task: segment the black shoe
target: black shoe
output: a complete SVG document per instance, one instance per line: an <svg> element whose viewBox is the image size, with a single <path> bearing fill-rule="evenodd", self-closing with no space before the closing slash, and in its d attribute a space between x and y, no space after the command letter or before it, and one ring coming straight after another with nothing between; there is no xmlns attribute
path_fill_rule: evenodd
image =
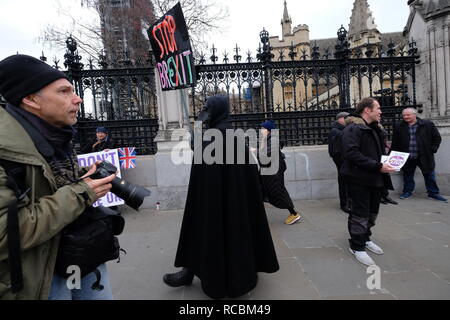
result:
<svg viewBox="0 0 450 320"><path fill-rule="evenodd" d="M388 204L387 200L385 198L381 198L380 203L386 205Z"/></svg>
<svg viewBox="0 0 450 320"><path fill-rule="evenodd" d="M398 202L395 201L388 196L385 197L381 199L384 200L386 203L387 205L387 203L395 205L398 205Z"/></svg>
<svg viewBox="0 0 450 320"><path fill-rule="evenodd" d="M351 209L347 207L341 207L341 210L346 213L349 214L351 213Z"/></svg>
<svg viewBox="0 0 450 320"><path fill-rule="evenodd" d="M182 286L189 285L193 282L194 274L186 268L183 268L180 272L168 274L163 275L163 280L166 285L173 287L178 287Z"/></svg>

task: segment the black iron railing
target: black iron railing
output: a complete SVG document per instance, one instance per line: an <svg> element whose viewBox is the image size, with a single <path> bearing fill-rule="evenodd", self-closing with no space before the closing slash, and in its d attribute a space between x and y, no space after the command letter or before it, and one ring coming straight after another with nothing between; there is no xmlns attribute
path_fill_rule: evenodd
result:
<svg viewBox="0 0 450 320"><path fill-rule="evenodd" d="M391 137L394 122L401 121L401 112L406 106L421 109L416 100L416 80L415 67L419 59L415 42L400 44L390 43L386 51L378 44L368 44L363 47L351 49L347 37L347 32L343 27L339 30L335 48L321 48L312 44L310 50L296 48L293 44L289 47L275 50L271 46L268 32L264 30L260 35L260 47L254 58L249 51L246 57L241 56L240 49L236 46L233 56L225 53L219 64L217 49L213 46L210 64L206 64L205 54L201 54L196 64L197 84L189 93L191 120L195 118L203 106L207 97L219 93L228 95L233 123L236 128L256 128L267 119L272 119L279 125L281 142L287 146L326 144L327 135L336 113L346 110L351 111L359 100L367 96L376 97L383 109L383 124ZM82 57L78 55L76 41L70 37L67 41L67 52L64 58L65 71L73 82L76 92L83 100L77 126L78 131L76 146L82 146L95 136L95 128L100 125L108 128L112 137L122 146L136 147L138 154L153 154L157 151L154 139L158 130L158 112L155 88L155 72L150 57L141 63L127 60L125 53L123 60L111 62L102 56L95 60L91 57L85 66L81 61ZM54 67L59 68L58 61L54 61ZM94 62L98 63L98 68L94 68ZM46 60L43 54L41 60Z"/></svg>

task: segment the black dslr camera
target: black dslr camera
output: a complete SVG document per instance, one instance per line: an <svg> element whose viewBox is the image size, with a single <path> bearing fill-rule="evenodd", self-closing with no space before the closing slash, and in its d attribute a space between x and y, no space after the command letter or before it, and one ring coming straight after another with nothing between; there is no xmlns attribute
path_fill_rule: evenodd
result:
<svg viewBox="0 0 450 320"><path fill-rule="evenodd" d="M116 177L111 183L112 185L111 192L115 194L119 197L124 200L126 204L137 211L142 204L145 197L149 196L151 193L149 190L143 187L130 184L124 180ZM92 179L101 179L109 176L117 172L117 168L112 164L106 161L102 161L98 166L97 164L97 170L89 177Z"/></svg>

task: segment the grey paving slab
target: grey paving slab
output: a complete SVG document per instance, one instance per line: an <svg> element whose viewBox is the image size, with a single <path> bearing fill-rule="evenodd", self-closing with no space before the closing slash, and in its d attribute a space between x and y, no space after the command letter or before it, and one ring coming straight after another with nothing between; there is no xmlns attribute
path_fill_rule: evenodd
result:
<svg viewBox="0 0 450 320"><path fill-rule="evenodd" d="M321 297L351 296L368 295L372 293L377 294L385 294L385 291L377 290L369 290L367 287L367 280L370 275L366 274L367 268L354 260L350 254L346 254L345 250L337 248L303 249L296 249L294 252L300 264L305 271L307 276L312 282L318 290Z"/></svg>
<svg viewBox="0 0 450 320"><path fill-rule="evenodd" d="M282 224L289 212L267 205L266 211L281 270L273 274L259 274L259 282L255 289L237 300L286 299L300 300L305 299L363 300L418 299L450 299L450 251L449 247L450 231L450 205L428 200L422 195L415 195L411 200L401 202L398 206L382 206L377 224L373 230L373 240L383 247L385 254L380 256L369 253L381 269L382 290L368 290L367 285L368 274L366 267L358 263L348 250L347 214L339 210L338 199L306 201L296 201L295 206L302 214L304 219L301 223L290 226ZM195 278L191 287L171 288L163 284L162 277L165 273L179 271L173 266L183 214L182 211L159 211L146 209L136 212L124 206L123 213L127 223L124 232L119 238L122 247L127 250L127 255L122 255L120 263L108 262L113 293L116 299L183 300L198 300L209 299L202 291L199 279Z"/></svg>
<svg viewBox="0 0 450 320"><path fill-rule="evenodd" d="M425 239L419 239L414 241L404 240L399 240L391 241L389 244L390 249L409 258L435 273L442 279L448 283L450 283L450 249L431 240Z"/></svg>
<svg viewBox="0 0 450 320"><path fill-rule="evenodd" d="M272 237L274 245L277 255L278 259L287 258L291 258L293 257L293 253L291 249L290 249L285 241L277 236L276 234L272 233Z"/></svg>
<svg viewBox="0 0 450 320"><path fill-rule="evenodd" d="M435 222L433 223L410 226L410 229L425 237L426 237L444 245L450 245L450 241L449 224L442 222Z"/></svg>
<svg viewBox="0 0 450 320"><path fill-rule="evenodd" d="M284 258L279 259L280 269L277 273L269 274L260 273L257 287L250 293L251 298L255 300L262 300L266 299L271 300L308 300L319 299L320 297L318 293L303 271L295 258Z"/></svg>
<svg viewBox="0 0 450 320"><path fill-rule="evenodd" d="M335 245L331 239L322 231L317 228L306 222L297 225L292 228L288 228L279 235L286 243L290 249L301 248L311 248L330 247L334 247Z"/></svg>
<svg viewBox="0 0 450 320"><path fill-rule="evenodd" d="M395 222L400 225L413 225L427 223L431 223L439 221L436 217L430 215L418 214L408 208L395 206L391 206L389 211L386 209L380 213L383 218L391 220Z"/></svg>
<svg viewBox="0 0 450 320"><path fill-rule="evenodd" d="M418 271L414 272L407 272L395 274L383 274L381 279L382 285L386 287L392 295L394 295L397 299L406 300L446 300L450 299L450 285L444 283L438 278L430 272L424 271Z"/></svg>
<svg viewBox="0 0 450 320"><path fill-rule="evenodd" d="M409 239L422 238L423 236L407 226L408 225L402 225L388 217L387 214L381 214L378 218L375 226L372 230L373 235L373 239L379 241L382 239L391 240L405 239ZM395 214L391 212L390 215Z"/></svg>

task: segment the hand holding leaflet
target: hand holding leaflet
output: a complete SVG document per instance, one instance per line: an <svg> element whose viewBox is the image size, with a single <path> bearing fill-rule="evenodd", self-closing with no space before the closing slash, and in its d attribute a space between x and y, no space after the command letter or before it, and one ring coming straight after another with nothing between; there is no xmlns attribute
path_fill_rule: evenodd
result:
<svg viewBox="0 0 450 320"><path fill-rule="evenodd" d="M381 163L386 163L393 167L396 171L400 171L402 168L406 163L409 157L409 153L398 152L396 151L392 151L389 156L382 156Z"/></svg>

